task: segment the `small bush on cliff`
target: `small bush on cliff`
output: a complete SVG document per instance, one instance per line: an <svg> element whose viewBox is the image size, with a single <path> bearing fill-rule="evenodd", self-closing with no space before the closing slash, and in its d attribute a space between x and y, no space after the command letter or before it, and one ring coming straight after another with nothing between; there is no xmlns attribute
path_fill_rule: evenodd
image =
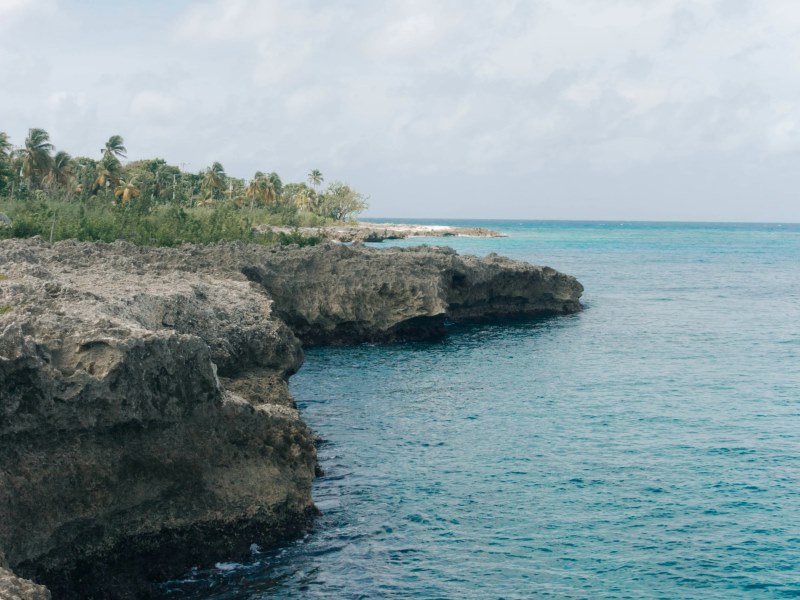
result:
<svg viewBox="0 0 800 600"><path fill-rule="evenodd" d="M296 229L295 229L288 233L280 232L277 235L279 245L297 245L301 247L316 245L322 241L322 238L317 236L309 236L302 234Z"/></svg>

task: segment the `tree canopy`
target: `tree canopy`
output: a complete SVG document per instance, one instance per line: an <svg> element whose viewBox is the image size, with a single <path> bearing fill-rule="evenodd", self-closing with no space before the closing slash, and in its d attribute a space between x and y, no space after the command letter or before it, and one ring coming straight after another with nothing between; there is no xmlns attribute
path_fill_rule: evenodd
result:
<svg viewBox="0 0 800 600"><path fill-rule="evenodd" d="M4 211L3 202L21 202L30 208L30 218L47 220L60 211L58 203L98 206L106 205L132 210L139 214L166 214L161 208L178 211L167 213L178 219L186 211L218 210L240 212L266 225L314 226L351 219L367 208L367 197L345 183L334 181L323 189L324 177L319 169L310 169L304 182L285 182L277 172L266 169L257 171L249 180L230 175L218 160L197 172L186 171L159 157L127 161L128 152L123 135L113 134L103 143L98 157L76 156L54 146L47 131L41 128L31 128L22 143L16 148L7 134L0 131L0 212ZM228 231L244 231L241 218L225 216L237 225L226 225ZM46 202L47 209L42 208L37 203Z"/></svg>

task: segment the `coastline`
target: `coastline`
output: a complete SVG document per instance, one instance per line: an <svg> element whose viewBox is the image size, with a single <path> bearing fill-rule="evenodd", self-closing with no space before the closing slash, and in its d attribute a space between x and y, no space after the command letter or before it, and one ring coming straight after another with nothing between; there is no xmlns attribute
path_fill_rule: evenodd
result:
<svg viewBox="0 0 800 600"><path fill-rule="evenodd" d="M261 225L256 227L256 231L260 233L267 232L290 234L294 231L306 236L315 236L326 240L347 243L356 241L365 242L381 242L387 240L404 239L418 237L507 237L497 231L481 227L471 227L439 225L405 224L360 222L351 224L293 228L284 226L275 226Z"/></svg>
<svg viewBox="0 0 800 600"><path fill-rule="evenodd" d="M52 245L33 239L0 242L0 304L11 308L0 316L0 374L5 384L0 392L3 419L0 423L0 547L15 574L49 586L58 597L138 597L156 583L195 565L244 555L254 539L268 547L299 535L316 514L309 490L317 469L313 435L298 414L286 382L303 364L302 346L432 338L444 335L444 322L579 311L582 285L556 270L502 258L460 256L450 249L369 249L330 244L307 248L267 248L236 243L168 249L115 244L64 242Z"/></svg>

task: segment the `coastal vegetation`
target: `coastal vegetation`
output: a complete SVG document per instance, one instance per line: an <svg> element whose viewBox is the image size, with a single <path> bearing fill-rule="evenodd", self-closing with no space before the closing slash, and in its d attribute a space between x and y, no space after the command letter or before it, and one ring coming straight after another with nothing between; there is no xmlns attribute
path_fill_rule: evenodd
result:
<svg viewBox="0 0 800 600"><path fill-rule="evenodd" d="M278 173L258 171L248 180L229 175L218 161L194 174L158 158L127 161L127 148L122 135L113 135L104 143L98 159L72 155L55 147L44 129L32 127L22 145L14 147L7 133L0 132L0 238L41 236L50 241L66 239L112 241L120 239L143 245L172 246L186 242L203 243L232 240L266 244L282 243L315 244L320 238L297 233L274 232L267 226L298 227L317 227L349 221L366 208L368 198L345 183L333 181L323 188L324 176L318 169L311 169L305 181L284 183Z"/></svg>

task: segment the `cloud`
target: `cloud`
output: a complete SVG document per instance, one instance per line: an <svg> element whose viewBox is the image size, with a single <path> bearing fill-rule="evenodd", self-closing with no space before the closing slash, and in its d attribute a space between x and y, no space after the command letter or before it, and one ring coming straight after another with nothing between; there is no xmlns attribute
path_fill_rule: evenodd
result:
<svg viewBox="0 0 800 600"><path fill-rule="evenodd" d="M36 8L36 2L33 0L3 0L0 3L0 20L4 20L18 17L27 13Z"/></svg>
<svg viewBox="0 0 800 600"><path fill-rule="evenodd" d="M173 115L178 107L178 101L173 97L161 92L150 90L137 92L131 100L131 111L137 118L160 117L168 117Z"/></svg>
<svg viewBox="0 0 800 600"><path fill-rule="evenodd" d="M429 49L446 35L447 19L433 14L423 12L394 19L385 27L372 37L371 44L372 48L381 54L400 56L411 56Z"/></svg>
<svg viewBox="0 0 800 600"><path fill-rule="evenodd" d="M50 110L55 111L63 111L75 113L86 109L89 103L86 94L63 91L57 91L50 94L47 99L47 105Z"/></svg>
<svg viewBox="0 0 800 600"><path fill-rule="evenodd" d="M109 133L122 132L131 151L155 152L199 168L212 160L222 160L229 172L246 177L257 169L277 170L289 178L303 175L311 166L335 169L341 178L360 181L376 202L405 207L410 199L386 174L450 182L493 175L504 181L556 182L556 175L571 169L576 177L653 177L684 164L681 177L694 177L693 164L759 164L785 178L785 165L800 153L800 115L795 108L800 86L794 63L800 52L800 6L788 0L761 3L750 0L497 0L396 0L384 3L355 0L326 3L315 0L199 0L169 11L159 3L118 2L105 8L103 19L126 21L125 37L101 29L91 36L82 35L97 16L77 1L6 0L0 7L20 23L33 24L26 16L47 8L70 16L58 23L46 22L39 33L48 44L19 53L29 25L12 28L0 40L0 66L20 82L13 91L0 89L0 112L40 125L61 117L71 101L89 131L77 137L91 151ZM443 196L433 183L419 204L424 208ZM500 191L501 197L519 198L519 190ZM560 186L548 184L550 194L566 194ZM633 201L620 196L608 202Z"/></svg>
<svg viewBox="0 0 800 600"><path fill-rule="evenodd" d="M322 108L317 91L324 87L331 120L345 120L353 135L377 145L376 157L412 150L430 168L424 147L441 148L443 138L478 140L485 151L457 149L439 153L437 161L444 172L461 163L471 168L496 164L528 164L515 155L519 148L557 138L593 141L618 136L620 140L644 139L659 128L652 121L660 115L673 114L669 127L677 126L682 117L704 109L713 112L713 123L749 127L736 113L735 103L717 102L721 94L750 84L753 71L739 72L731 63L737 52L749 51L753 70L763 66L775 53L752 45L762 37L763 23L751 22L752 5L741 0L649 3L627 0L607 3L602 10L586 0L486 3L474 2L398 2L359 12L353 2L322 10L311 3L233 1L201 4L190 8L178 30L194 43L250 40L256 59L249 74L256 85L281 89L287 99L281 106L287 119L300 118L311 97L316 110ZM707 124L695 123L702 128L679 139L668 135L637 159L685 153L672 144L709 147L711 141L725 136L710 135ZM760 151L777 148L767 128L740 138L742 144L756 142ZM765 69L756 87L770 97L785 75ZM563 89L547 89L547 82L567 70L574 75ZM464 85L448 89L429 89L432 79L460 79ZM766 101L760 108L762 118L785 124ZM548 114L546 129L529 125L543 112ZM590 158L577 143L572 145L575 159ZM627 153L621 152L617 162L629 162ZM786 37L783 42L797 49L798 43ZM494 140L508 141L506 152ZM796 29L774 24L787 33Z"/></svg>
<svg viewBox="0 0 800 600"><path fill-rule="evenodd" d="M0 0L0 32L6 32L11 31L23 25L30 24L36 21L42 22L51 21L60 14L59 0Z"/></svg>

